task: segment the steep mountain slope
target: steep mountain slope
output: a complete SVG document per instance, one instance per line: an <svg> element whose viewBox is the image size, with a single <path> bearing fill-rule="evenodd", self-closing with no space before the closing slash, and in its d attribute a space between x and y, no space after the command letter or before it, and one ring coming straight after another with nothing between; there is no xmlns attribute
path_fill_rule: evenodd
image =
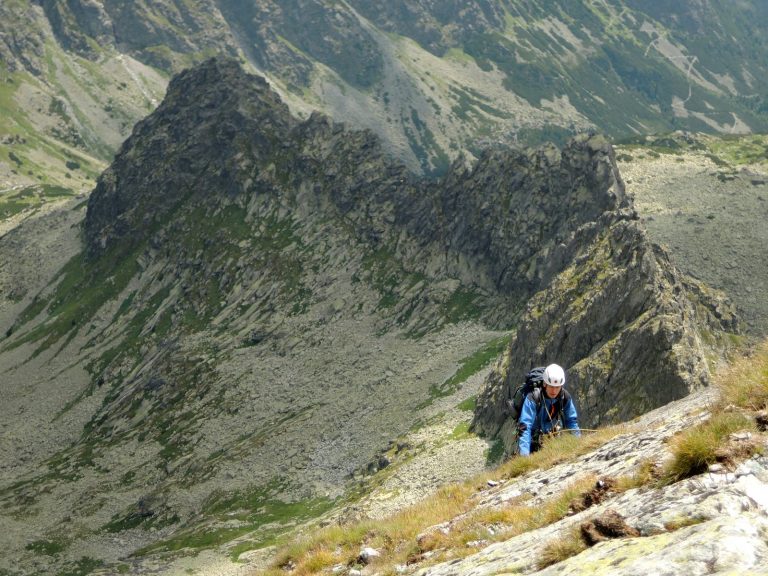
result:
<svg viewBox="0 0 768 576"><path fill-rule="evenodd" d="M351 131L318 114L299 121L261 79L246 75L234 61L211 60L174 78L158 111L138 124L89 198L80 251L74 250L79 205L58 231L73 257L42 291L30 280L17 296L0 347L3 403L2 500L9 527L3 545L31 562L36 548L20 550L23 542L56 542L57 554L45 562L62 567L86 556L114 562L128 554L202 547L253 532L254 546L267 540L287 522L321 513L354 488L356 475L411 426L427 416L430 403L462 386L456 369L495 356L528 299L536 293L551 294L577 269L579 292L600 299L601 266L615 246L619 268L624 254L637 254L642 274L615 276L633 289L609 294L626 312L605 322L604 344L660 309L665 313L665 330L638 332L650 354L636 360L657 367L651 380L632 383L636 393L650 398L611 418L631 416L683 392L682 386L669 395L652 392L657 383L670 381L693 359L699 381L707 378L697 331L712 328L687 299L707 308L708 298L687 293L673 270L640 232L607 141L599 136L575 138L563 148L487 152L471 169L458 162L442 181L419 179L388 157L371 132ZM537 318L558 332L554 310L577 316L583 311L577 298L569 305L554 299ZM29 254L22 227L0 240L3 253ZM594 348L578 348L587 363L600 359ZM594 401L588 408L597 420L608 408ZM602 362L604 375L617 369ZM648 286L669 277L663 287Z"/></svg>
<svg viewBox="0 0 768 576"><path fill-rule="evenodd" d="M153 109L161 97L167 80L157 71L115 51L106 51L91 39L92 46L100 51L100 58L95 62L63 49L54 35L42 9L34 3L13 0L0 5L0 196L12 187L26 188L56 186L62 195L90 191L96 178L119 145L130 132L134 123Z"/></svg>
<svg viewBox="0 0 768 576"><path fill-rule="evenodd" d="M113 151L147 105L154 106L164 83L157 70L170 74L213 54L237 55L267 77L296 112L317 109L381 135L386 147L413 169L443 174L459 152L476 154L489 143L537 143L594 127L613 136L666 131L677 128L726 133L765 131L767 123L764 21L768 21L764 2L687 1L669 8L659 3L624 0L567 2L542 0L523 2L516 0L433 3L419 0L399 0L382 4L360 1L294 0L243 2L224 0L142 2L14 0L0 8L0 48L6 76L19 91L36 91L41 107L25 98L1 101L5 114L31 121L33 133L50 133L60 143L75 143L78 150L102 157ZM60 124L57 134L35 111L53 108L44 116Z"/></svg>
<svg viewBox="0 0 768 576"><path fill-rule="evenodd" d="M768 178L768 138L758 135L735 138L715 138L700 134L679 132L662 137L637 138L618 147L617 158L629 192L636 198L636 206L652 239L666 246L678 269L726 292L738 308L743 328L751 334L760 335L768 333L768 271L762 257L768 238L765 225Z"/></svg>

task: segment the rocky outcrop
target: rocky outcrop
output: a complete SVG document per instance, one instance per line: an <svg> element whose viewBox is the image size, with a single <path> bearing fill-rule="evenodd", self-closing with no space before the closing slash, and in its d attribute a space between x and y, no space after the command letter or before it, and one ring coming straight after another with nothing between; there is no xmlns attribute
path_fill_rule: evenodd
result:
<svg viewBox="0 0 768 576"><path fill-rule="evenodd" d="M239 195L249 179L252 161L258 162L262 169L280 150L279 143L295 124L286 107L263 79L245 76L234 61L222 66L211 61L207 66L180 74L169 85L166 98L155 114L138 123L108 170L103 173L90 197L85 225L87 250L93 258L118 245L124 250L148 239L183 201L205 202L206 197L214 202ZM246 151L249 155L248 161L242 161Z"/></svg>
<svg viewBox="0 0 768 576"><path fill-rule="evenodd" d="M479 400L474 422L475 428L491 436L500 434L509 450L513 441L512 421L506 418L505 401L531 367L556 362L566 367L568 387L575 398L581 414L581 425L587 428L628 420L651 409L682 397L708 384L710 372L707 363L710 351L706 343L712 331L737 330L733 308L704 290L686 290L688 281L675 270L663 249L651 243L637 220L622 218L622 213L606 213L601 218L578 231L570 248L562 249L574 255L569 264L549 285L531 299L504 360L490 377L485 391Z"/></svg>
<svg viewBox="0 0 768 576"><path fill-rule="evenodd" d="M225 202L262 196L308 209L331 208L336 216L352 224L357 235L378 248L389 247L414 270L430 275L451 276L518 304L548 282L571 258L565 245L581 226L598 218L601 213L629 206L609 143L600 136L574 138L561 152L554 145L536 150L488 152L471 171L458 162L446 178L438 182L416 178L401 165L388 158L371 132L352 132L318 114L298 123L264 81L245 74L234 61L210 61L200 68L181 74L170 84L166 100L153 115L138 125L91 196L86 224L87 252L94 258L118 243L123 248L149 238L181 201Z"/></svg>

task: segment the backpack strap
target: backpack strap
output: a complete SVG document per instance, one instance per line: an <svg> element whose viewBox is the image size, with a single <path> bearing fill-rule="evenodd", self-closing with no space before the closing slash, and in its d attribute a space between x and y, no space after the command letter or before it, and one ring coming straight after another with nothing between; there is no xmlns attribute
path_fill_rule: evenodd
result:
<svg viewBox="0 0 768 576"><path fill-rule="evenodd" d="M571 397L567 390L563 389L558 396L554 405L555 407L555 411L551 418L552 422L553 421L561 417L563 413L565 403L569 401ZM541 406L542 392L540 388L537 388L529 394L537 405L537 414Z"/></svg>
<svg viewBox="0 0 768 576"><path fill-rule="evenodd" d="M564 410L564 406L566 402L570 401L571 397L567 390L562 389L557 399L555 417L552 419L554 420L561 417Z"/></svg>

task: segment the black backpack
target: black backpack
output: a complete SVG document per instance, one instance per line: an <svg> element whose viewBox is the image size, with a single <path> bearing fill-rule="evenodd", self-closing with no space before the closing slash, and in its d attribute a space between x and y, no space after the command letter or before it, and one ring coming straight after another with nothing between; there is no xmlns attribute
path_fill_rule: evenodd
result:
<svg viewBox="0 0 768 576"><path fill-rule="evenodd" d="M510 418L516 420L519 418L523 403L529 393L533 393L533 399L537 406L541 403L541 390L543 382L543 376L545 371L545 367L537 367L530 370L526 375L524 383L517 387L506 401L507 409Z"/></svg>

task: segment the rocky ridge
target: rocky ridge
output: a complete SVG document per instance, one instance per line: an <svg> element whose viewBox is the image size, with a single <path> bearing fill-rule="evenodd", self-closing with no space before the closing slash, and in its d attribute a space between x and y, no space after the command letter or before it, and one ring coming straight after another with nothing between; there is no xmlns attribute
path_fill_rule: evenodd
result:
<svg viewBox="0 0 768 576"><path fill-rule="evenodd" d="M490 436L501 435L509 452L514 441L513 421L506 419L505 403L531 366L557 362L566 367L571 391L579 406L583 425L588 428L623 421L686 395L708 384L710 378L711 332L737 331L735 311L727 300L707 289L693 290L685 285L693 283L678 273L663 250L649 241L645 232L636 220L618 220L584 227L574 245L579 247L569 266L546 288L529 300L525 313L506 353L488 379L488 385L478 402L474 424L475 429Z"/></svg>
<svg viewBox="0 0 768 576"><path fill-rule="evenodd" d="M3 437L3 501L13 522L6 544L29 559L33 551L18 551L19 543L45 535L68 551L54 562L68 563L95 548L106 561L118 562L125 550L170 551L205 532L232 538L232 530L271 535L258 511L293 504L296 516L316 515L332 505L378 452L419 421L420 409L455 390L450 378L466 358L496 353L509 327L530 295L578 269L586 272L578 290L600 290L590 266L604 263L615 234L616 255L639 254L640 270L654 251L638 229L608 142L600 136L579 136L561 151L551 146L529 151L489 152L471 170L459 163L441 182L420 179L389 158L371 132L354 132L317 114L304 121L292 118L265 82L245 74L235 62L211 60L171 81L166 101L136 128L88 201L83 247L47 287L24 296L20 313L0 344L6 391L14 391L5 426L26 430L40 449L26 454L15 433ZM685 319L687 295L659 257L640 277L641 305L626 307L626 323L656 310L654 298L670 299L671 321ZM681 328L662 333L660 355L680 341ZM667 274L671 290L655 292L644 285ZM72 538L61 527L74 521L83 526L84 537ZM46 426L24 415L28 405L38 405ZM676 375L680 365L661 362L661 376ZM617 274L617 299L627 297L620 287L634 284ZM543 317L555 326L556 298ZM600 257L580 259L594 250Z"/></svg>

